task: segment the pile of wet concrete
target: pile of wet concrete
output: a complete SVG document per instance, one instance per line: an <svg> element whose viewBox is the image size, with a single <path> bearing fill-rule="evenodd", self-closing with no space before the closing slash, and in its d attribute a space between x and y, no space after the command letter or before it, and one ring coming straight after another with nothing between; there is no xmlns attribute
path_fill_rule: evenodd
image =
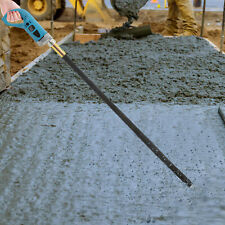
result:
<svg viewBox="0 0 225 225"><path fill-rule="evenodd" d="M67 52L70 58L85 72L88 77L92 79L102 91L116 103L128 103L145 101L151 103L159 102L177 104L202 104L213 105L218 103L225 102L225 57L214 49L206 40L196 37L165 38L158 35L151 35L149 37L137 40L119 40L111 38L101 40L97 43L91 42L84 45L77 43L71 43L63 45L63 49ZM20 77L9 92L7 97L17 101L27 98L43 101L72 102L84 103L88 101L101 103L101 101L91 89L73 72L69 66L54 53L51 54L40 62L24 75Z"/></svg>

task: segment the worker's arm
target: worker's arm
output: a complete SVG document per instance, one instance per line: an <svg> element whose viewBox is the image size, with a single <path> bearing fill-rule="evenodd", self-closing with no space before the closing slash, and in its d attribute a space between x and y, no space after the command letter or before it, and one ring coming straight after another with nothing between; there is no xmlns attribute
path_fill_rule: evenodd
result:
<svg viewBox="0 0 225 225"><path fill-rule="evenodd" d="M3 16L9 11L15 9L20 8L19 5L17 5L14 1L10 0L0 0L0 4L1 12ZM19 12L9 12L7 15L7 20L10 22L15 22L21 20L21 17Z"/></svg>

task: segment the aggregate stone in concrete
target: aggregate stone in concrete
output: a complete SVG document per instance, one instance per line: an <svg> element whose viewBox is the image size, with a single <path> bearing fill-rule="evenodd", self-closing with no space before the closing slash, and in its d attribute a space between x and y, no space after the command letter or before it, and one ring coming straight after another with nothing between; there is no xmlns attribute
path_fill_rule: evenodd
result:
<svg viewBox="0 0 225 225"><path fill-rule="evenodd" d="M119 106L193 182L193 187L189 188L184 184L148 150L126 126L105 105L68 103L22 101L18 103L10 102L1 105L0 114L0 224L15 225L53 225L91 225L95 224L102 225L115 224L122 225L126 224L185 225L223 225L225 220L225 138L224 125L219 117L215 106L174 106L143 104L119 104Z"/></svg>
<svg viewBox="0 0 225 225"><path fill-rule="evenodd" d="M145 101L151 103L156 103L161 102L175 104L193 104L214 105L220 103L225 102L225 57L214 49L208 42L203 39L194 37L165 38L158 35L152 35L146 38L138 40L118 40L110 38L83 45L71 43L62 46L72 59L86 74L90 78L116 103L129 103ZM7 98L18 101L25 98L30 98L41 101L75 102L84 103L88 101L101 103L102 102L96 95L71 69L58 55L52 53L23 76L19 79L10 91Z"/></svg>
<svg viewBox="0 0 225 225"><path fill-rule="evenodd" d="M111 0L111 3L113 7L121 16L125 16L129 18L129 17L137 19L138 17L139 10L146 4L148 0Z"/></svg>

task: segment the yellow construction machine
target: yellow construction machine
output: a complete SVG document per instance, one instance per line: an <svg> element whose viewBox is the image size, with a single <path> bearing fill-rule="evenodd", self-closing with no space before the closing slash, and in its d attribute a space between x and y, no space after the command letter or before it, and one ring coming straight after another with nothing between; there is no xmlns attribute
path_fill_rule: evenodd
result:
<svg viewBox="0 0 225 225"><path fill-rule="evenodd" d="M66 0L14 0L15 2L21 6L21 8L25 9L31 13L37 20L46 20L50 19L52 14L51 15L52 11L55 19L59 17L63 12L65 8L66 4ZM104 21L108 20L110 16L107 8L105 4L104 0L87 0L85 1L81 0L77 0L77 12L80 17L85 18L86 13L89 6L90 6L95 9ZM75 8L75 6L76 0L69 0L73 7Z"/></svg>

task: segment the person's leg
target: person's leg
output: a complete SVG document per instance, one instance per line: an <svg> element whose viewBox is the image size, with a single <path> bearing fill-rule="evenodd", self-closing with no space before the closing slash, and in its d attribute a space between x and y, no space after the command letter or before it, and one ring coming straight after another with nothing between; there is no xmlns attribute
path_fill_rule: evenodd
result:
<svg viewBox="0 0 225 225"><path fill-rule="evenodd" d="M177 5L176 4L175 0L168 0L168 16L167 18L165 30L163 31L163 35L165 35L172 36L177 35L178 31L178 14L179 14Z"/></svg>
<svg viewBox="0 0 225 225"><path fill-rule="evenodd" d="M181 16L183 20L183 35L186 36L197 35L197 24L194 15L193 7L191 1L189 0L175 0L179 11Z"/></svg>

